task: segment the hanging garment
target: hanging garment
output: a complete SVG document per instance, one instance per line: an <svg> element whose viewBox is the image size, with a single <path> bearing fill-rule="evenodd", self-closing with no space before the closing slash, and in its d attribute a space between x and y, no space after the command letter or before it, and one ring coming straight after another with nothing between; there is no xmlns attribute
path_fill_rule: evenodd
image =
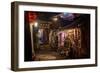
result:
<svg viewBox="0 0 100 73"><path fill-rule="evenodd" d="M38 35L39 41L38 39L39 44L42 44L43 36L43 29L39 29L38 31Z"/></svg>
<svg viewBox="0 0 100 73"><path fill-rule="evenodd" d="M49 44L53 47L57 46L58 37L57 36L57 32L55 30L51 30L49 34Z"/></svg>
<svg viewBox="0 0 100 73"><path fill-rule="evenodd" d="M51 30L49 34L49 44L53 43L52 42L52 37L53 31Z"/></svg>
<svg viewBox="0 0 100 73"><path fill-rule="evenodd" d="M64 47L64 42L66 37L66 33L62 31L58 32L58 47L62 47L60 46Z"/></svg>

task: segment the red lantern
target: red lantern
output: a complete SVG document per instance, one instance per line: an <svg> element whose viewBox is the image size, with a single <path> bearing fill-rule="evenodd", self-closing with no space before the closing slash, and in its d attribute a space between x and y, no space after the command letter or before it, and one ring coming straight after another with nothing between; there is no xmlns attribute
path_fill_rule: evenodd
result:
<svg viewBox="0 0 100 73"><path fill-rule="evenodd" d="M37 14L33 12L29 12L28 15L29 19L29 23L30 23L34 22L37 18Z"/></svg>

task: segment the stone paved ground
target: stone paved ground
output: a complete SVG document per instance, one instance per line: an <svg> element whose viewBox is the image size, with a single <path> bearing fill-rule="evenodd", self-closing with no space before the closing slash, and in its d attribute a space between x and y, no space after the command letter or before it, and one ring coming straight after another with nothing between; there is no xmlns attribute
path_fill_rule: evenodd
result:
<svg viewBox="0 0 100 73"><path fill-rule="evenodd" d="M35 56L36 54L35 60L38 61L51 60L61 60L66 58L66 56L59 54L57 51L49 49L44 49L36 51Z"/></svg>

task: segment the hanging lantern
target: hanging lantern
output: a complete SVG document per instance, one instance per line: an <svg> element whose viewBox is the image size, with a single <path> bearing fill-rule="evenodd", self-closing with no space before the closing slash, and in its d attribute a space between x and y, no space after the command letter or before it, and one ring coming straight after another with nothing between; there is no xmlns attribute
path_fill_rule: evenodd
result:
<svg viewBox="0 0 100 73"><path fill-rule="evenodd" d="M28 15L29 19L29 23L30 23L34 22L37 18L37 14L33 12L29 12Z"/></svg>

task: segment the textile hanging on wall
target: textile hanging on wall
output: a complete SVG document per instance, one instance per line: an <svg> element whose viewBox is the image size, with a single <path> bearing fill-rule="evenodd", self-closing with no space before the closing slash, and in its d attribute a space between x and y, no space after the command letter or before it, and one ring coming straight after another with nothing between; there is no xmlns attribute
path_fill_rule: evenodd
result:
<svg viewBox="0 0 100 73"><path fill-rule="evenodd" d="M49 44L53 43L52 42L52 39L53 31L51 30L49 34Z"/></svg>
<svg viewBox="0 0 100 73"><path fill-rule="evenodd" d="M47 33L46 29L39 29L38 32L39 43L42 44L46 44L48 40L48 31Z"/></svg>
<svg viewBox="0 0 100 73"><path fill-rule="evenodd" d="M39 41L38 40L39 44L42 44L43 36L43 29L39 29L38 31L38 35Z"/></svg>
<svg viewBox="0 0 100 73"><path fill-rule="evenodd" d="M64 47L65 37L66 39L66 33L62 31L58 32L57 36L58 34L58 47L62 47L60 46Z"/></svg>
<svg viewBox="0 0 100 73"><path fill-rule="evenodd" d="M57 39L57 32L55 30L51 30L49 34L49 43L52 47L56 46L58 40Z"/></svg>

